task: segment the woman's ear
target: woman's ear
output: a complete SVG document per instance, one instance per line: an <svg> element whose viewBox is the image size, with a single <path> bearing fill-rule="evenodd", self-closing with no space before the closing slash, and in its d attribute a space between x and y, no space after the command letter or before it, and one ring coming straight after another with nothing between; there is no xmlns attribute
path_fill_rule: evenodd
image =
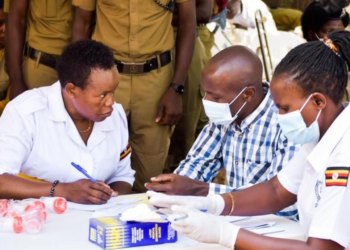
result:
<svg viewBox="0 0 350 250"><path fill-rule="evenodd" d="M69 97L73 99L76 98L77 94L77 88L74 84L69 82L69 83L66 84L65 88L64 88Z"/></svg>
<svg viewBox="0 0 350 250"><path fill-rule="evenodd" d="M316 107L317 109L321 110L325 108L327 104L327 100L325 96L322 94L317 92L315 93L314 93L311 99L313 103Z"/></svg>

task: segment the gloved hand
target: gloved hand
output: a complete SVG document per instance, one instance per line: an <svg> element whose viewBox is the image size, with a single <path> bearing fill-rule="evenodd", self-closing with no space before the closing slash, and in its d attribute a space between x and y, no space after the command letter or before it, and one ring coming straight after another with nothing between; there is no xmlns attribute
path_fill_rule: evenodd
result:
<svg viewBox="0 0 350 250"><path fill-rule="evenodd" d="M240 227L234 225L223 220L218 216L207 214L196 209L192 207L184 206L174 206L170 207L175 213L187 215L187 218L178 220L172 220L171 225L175 230L193 239L201 242L210 243L216 243L231 249L234 249L234 247L236 240Z"/></svg>
<svg viewBox="0 0 350 250"><path fill-rule="evenodd" d="M225 205L224 199L220 195L214 194L216 195L209 195L205 197L189 196L185 196L167 195L162 193L158 193L153 191L147 191L147 195L150 197L149 202L153 205L159 207L169 208L173 205L184 205L193 207L199 210L204 210L208 213L220 215L224 209Z"/></svg>

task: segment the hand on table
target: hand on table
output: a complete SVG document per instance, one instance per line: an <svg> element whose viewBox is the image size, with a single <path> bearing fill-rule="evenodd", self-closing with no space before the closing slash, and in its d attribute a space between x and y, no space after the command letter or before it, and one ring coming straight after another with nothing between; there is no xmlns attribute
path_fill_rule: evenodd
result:
<svg viewBox="0 0 350 250"><path fill-rule="evenodd" d="M148 190L152 190L157 192L161 192L172 195L204 195L208 194L209 184L207 183L191 179L190 178L175 174L162 174L158 176L151 178L152 183L146 183L145 186Z"/></svg>
<svg viewBox="0 0 350 250"><path fill-rule="evenodd" d="M221 196L216 194L214 195L208 195L207 197L185 196L173 196L155 192L153 191L147 191L147 195L150 197L149 202L153 205L159 207L165 208L169 208L174 205L178 205L189 206L209 213L218 215L221 214L224 209L225 204L224 200Z"/></svg>
<svg viewBox="0 0 350 250"><path fill-rule="evenodd" d="M178 220L172 220L171 225L174 229L180 233L185 235L188 237L201 242L210 243L214 243L222 245L231 249L233 249L240 227L239 227L220 219L220 217L202 212L192 207L186 206L172 206L171 208L175 213L187 215L187 218Z"/></svg>
<svg viewBox="0 0 350 250"><path fill-rule="evenodd" d="M95 183L89 180L85 179L81 179L75 182L67 183L61 183L57 185L56 189L59 189L62 197L66 198L69 201L82 204L104 204L112 197L117 195L117 193L111 189L108 185L101 181L99 183Z"/></svg>

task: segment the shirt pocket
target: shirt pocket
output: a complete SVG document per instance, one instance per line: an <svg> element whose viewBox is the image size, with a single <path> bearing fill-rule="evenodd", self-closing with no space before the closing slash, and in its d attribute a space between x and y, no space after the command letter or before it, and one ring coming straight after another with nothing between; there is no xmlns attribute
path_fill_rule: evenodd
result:
<svg viewBox="0 0 350 250"><path fill-rule="evenodd" d="M244 174L246 181L245 183L256 184L264 181L268 178L269 170L268 172L269 164L267 163L259 163L249 160L247 160L245 165Z"/></svg>
<svg viewBox="0 0 350 250"><path fill-rule="evenodd" d="M167 11L169 11L162 7L153 0L147 0L147 9L150 11L156 12ZM165 6L167 6L169 4L170 0L159 0L159 3Z"/></svg>
<svg viewBox="0 0 350 250"><path fill-rule="evenodd" d="M37 17L48 20L53 19L55 19L60 20L66 11L71 11L72 7L71 2L70 0L34 0L36 1L31 1L31 8L33 12Z"/></svg>
<svg viewBox="0 0 350 250"><path fill-rule="evenodd" d="M107 6L111 8L119 8L120 6L120 0L98 0L98 4L103 6Z"/></svg>
<svg viewBox="0 0 350 250"><path fill-rule="evenodd" d="M127 18L127 16L126 16L129 10L128 3L129 5L129 1L123 0L125 2L121 3L121 0L101 0L97 0L97 6L106 17L111 19L117 16L118 16L118 19L121 15L125 16L122 18ZM119 20L117 19L117 21L121 21Z"/></svg>

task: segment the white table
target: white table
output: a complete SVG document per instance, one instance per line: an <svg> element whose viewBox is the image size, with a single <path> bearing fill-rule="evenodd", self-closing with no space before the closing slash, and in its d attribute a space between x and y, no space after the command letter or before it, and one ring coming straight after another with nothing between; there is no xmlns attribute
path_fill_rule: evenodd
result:
<svg viewBox="0 0 350 250"><path fill-rule="evenodd" d="M9 250L93 250L102 249L88 241L89 222L89 218L92 212L72 210L67 210L64 214L60 215L49 213L48 218L40 234L32 235L25 233L20 234L8 233L0 233L0 249ZM268 222L276 222L276 226L286 231L271 235L275 237L301 240L305 240L305 237L298 223L273 215L255 217L254 220ZM132 249L139 250L163 249L166 247L167 250L183 248L181 249L201 249L205 250L210 249L220 250L225 248L218 245L197 243L197 244L186 246L177 243L156 245L145 247L129 248ZM124 196L124 197L137 198L145 198L145 196L135 195Z"/></svg>

